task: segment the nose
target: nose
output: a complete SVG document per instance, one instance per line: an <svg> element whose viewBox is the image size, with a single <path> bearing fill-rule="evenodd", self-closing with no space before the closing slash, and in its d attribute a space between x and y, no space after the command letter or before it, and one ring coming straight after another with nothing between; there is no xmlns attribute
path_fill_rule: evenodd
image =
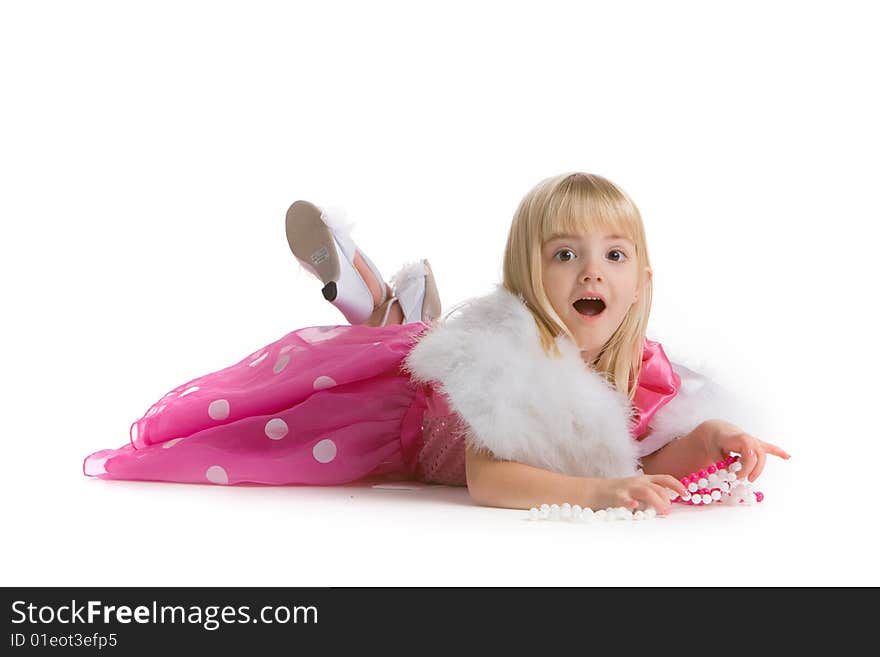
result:
<svg viewBox="0 0 880 657"><path fill-rule="evenodd" d="M603 281L603 272L599 265L599 261L592 258L584 258L584 264L581 273L581 280L585 281L589 280L598 281Z"/></svg>

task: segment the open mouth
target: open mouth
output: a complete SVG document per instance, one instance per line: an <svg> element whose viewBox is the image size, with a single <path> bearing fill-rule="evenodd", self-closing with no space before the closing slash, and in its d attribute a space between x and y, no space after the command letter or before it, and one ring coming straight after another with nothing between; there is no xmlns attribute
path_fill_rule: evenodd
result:
<svg viewBox="0 0 880 657"><path fill-rule="evenodd" d="M580 314L585 316L594 317L600 315L605 310L606 306L603 300L596 298L584 298L576 301L573 305L576 311Z"/></svg>

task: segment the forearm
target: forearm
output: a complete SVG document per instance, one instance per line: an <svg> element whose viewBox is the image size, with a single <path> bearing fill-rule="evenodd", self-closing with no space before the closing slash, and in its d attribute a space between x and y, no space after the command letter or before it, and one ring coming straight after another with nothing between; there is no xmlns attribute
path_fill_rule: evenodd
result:
<svg viewBox="0 0 880 657"><path fill-rule="evenodd" d="M668 443L658 450L641 458L642 469L647 474L669 474L679 479L690 473L703 469L710 464L711 457L703 441L694 436L689 434Z"/></svg>
<svg viewBox="0 0 880 657"><path fill-rule="evenodd" d="M560 504L566 502L584 507L596 507L600 498L601 479L591 479L565 475L515 462L470 458L467 462L467 481L470 495L478 504L495 507L527 509L545 504Z"/></svg>

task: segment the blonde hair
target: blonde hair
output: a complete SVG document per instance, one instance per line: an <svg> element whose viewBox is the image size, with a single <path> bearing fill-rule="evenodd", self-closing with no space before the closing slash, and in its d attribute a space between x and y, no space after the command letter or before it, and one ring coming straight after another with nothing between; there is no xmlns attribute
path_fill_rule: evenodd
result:
<svg viewBox="0 0 880 657"><path fill-rule="evenodd" d="M543 180L525 195L514 215L505 249L503 271L503 285L508 291L521 297L535 319L545 353L551 357L560 357L556 339L561 333L575 339L552 307L543 287L542 246L553 234L591 232L612 229L635 243L635 257L640 271L638 299L630 307L622 322L590 365L631 401L634 397L641 368L642 354L652 299L652 281L645 271L646 266L650 267L644 228L638 208L621 189L601 176L585 173L569 173Z"/></svg>

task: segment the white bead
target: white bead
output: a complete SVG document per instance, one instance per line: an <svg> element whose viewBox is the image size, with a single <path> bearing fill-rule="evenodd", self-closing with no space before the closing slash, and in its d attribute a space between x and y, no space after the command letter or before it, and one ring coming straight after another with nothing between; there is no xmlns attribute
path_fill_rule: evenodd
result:
<svg viewBox="0 0 880 657"><path fill-rule="evenodd" d="M589 523L594 520L594 513L592 509L588 507L583 509L583 511L579 521Z"/></svg>
<svg viewBox="0 0 880 657"><path fill-rule="evenodd" d="M554 504L550 506L550 520L560 520L560 509L558 505Z"/></svg>
<svg viewBox="0 0 880 657"><path fill-rule="evenodd" d="M581 506L576 504L572 506L572 517L575 519L579 519L581 516L583 512L582 507L579 507Z"/></svg>
<svg viewBox="0 0 880 657"><path fill-rule="evenodd" d="M542 504L540 507L540 511L543 512L549 513L550 509L550 506L547 504Z"/></svg>
<svg viewBox="0 0 880 657"><path fill-rule="evenodd" d="M561 507L560 514L562 518L567 520L571 519L572 515L572 509L570 504L566 502Z"/></svg>
<svg viewBox="0 0 880 657"><path fill-rule="evenodd" d="M646 517L646 513L640 510L636 510L633 514L633 519L636 520L644 520Z"/></svg>
<svg viewBox="0 0 880 657"><path fill-rule="evenodd" d="M729 469L729 470L734 473L738 472L742 469L742 465L740 462L736 462L732 464L731 465Z"/></svg>
<svg viewBox="0 0 880 657"><path fill-rule="evenodd" d="M718 477L722 480L726 480L727 478L728 472L726 469L722 468L717 471L717 473Z"/></svg>
<svg viewBox="0 0 880 657"><path fill-rule="evenodd" d="M538 508L532 507L529 512L529 516L530 520L538 520L540 517L540 512Z"/></svg>
<svg viewBox="0 0 880 657"><path fill-rule="evenodd" d="M713 473L708 476L708 484L714 487L717 487L720 482L720 480L717 474Z"/></svg>
<svg viewBox="0 0 880 657"><path fill-rule="evenodd" d="M704 488L708 487L708 480L705 478L700 478L697 483L699 488Z"/></svg>
<svg viewBox="0 0 880 657"><path fill-rule="evenodd" d="M682 495L682 500L686 502L691 500L692 497L690 493L688 493L683 496Z"/></svg>
<svg viewBox="0 0 880 657"><path fill-rule="evenodd" d="M708 494L703 494L702 496L702 500L704 504L711 504L713 500L712 501L712 497Z"/></svg>
<svg viewBox="0 0 880 657"><path fill-rule="evenodd" d="M698 505L702 502L702 498L701 495L697 494L698 495L693 495L691 499L692 504Z"/></svg>
<svg viewBox="0 0 880 657"><path fill-rule="evenodd" d="M687 489L692 493L697 491L699 487L698 487L696 483L692 482L688 484Z"/></svg>
<svg viewBox="0 0 880 657"><path fill-rule="evenodd" d="M721 499L721 491L716 489L710 493L712 499L716 501Z"/></svg>
<svg viewBox="0 0 880 657"><path fill-rule="evenodd" d="M600 520L604 520L607 514L607 511L603 509L599 509L601 510L595 511L594 515L595 519Z"/></svg>
<svg viewBox="0 0 880 657"><path fill-rule="evenodd" d="M719 487L722 493L728 493L731 489L731 487L729 483L725 481L720 484Z"/></svg>
<svg viewBox="0 0 880 657"><path fill-rule="evenodd" d="M542 505L542 506L539 510L539 515L540 519L548 519L550 515L549 505Z"/></svg>
<svg viewBox="0 0 880 657"><path fill-rule="evenodd" d="M649 518L655 518L657 514L655 508L653 507L648 507L644 512L646 517Z"/></svg>

